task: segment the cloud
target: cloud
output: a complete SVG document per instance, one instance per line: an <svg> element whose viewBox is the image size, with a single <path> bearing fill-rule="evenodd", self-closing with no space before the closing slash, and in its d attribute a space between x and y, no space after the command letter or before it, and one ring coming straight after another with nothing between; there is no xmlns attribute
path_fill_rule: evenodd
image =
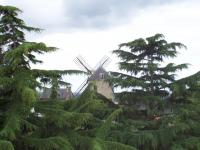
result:
<svg viewBox="0 0 200 150"><path fill-rule="evenodd" d="M62 2L63 0L50 1L48 0L9 0L3 0L2 4L5 5L10 5L15 6L21 9L23 12L20 16L24 19L26 23L31 25L32 26L33 26L50 29L51 28L59 28L59 26L63 24L62 19L63 19L63 15L64 13L62 7L63 3Z"/></svg>
<svg viewBox="0 0 200 150"><path fill-rule="evenodd" d="M144 9L149 6L161 5L162 4L166 3L166 0L165 2L161 0L125 0L121 1L113 0L75 0L77 1L71 0L69 0L64 2L65 5L67 9L65 9L65 16L68 17L67 23L69 26L76 27L90 27L94 28L109 27L114 25L114 24L118 25L119 24L126 23L131 20L134 15L136 15L139 10ZM167 1L168 4L171 1Z"/></svg>
<svg viewBox="0 0 200 150"><path fill-rule="evenodd" d="M160 0L120 0L122 1L116 0L58 0L54 1L46 0L15 0L3 0L3 4L16 6L23 10L24 12L22 16L27 23L37 27L45 28L49 31L69 31L73 29L81 29L81 30L86 28L97 29L107 28L119 25L128 23L137 15L138 11L146 8L147 7L165 4L168 3L176 2L179 0L170 0L166 1Z"/></svg>
<svg viewBox="0 0 200 150"><path fill-rule="evenodd" d="M112 62L106 69L116 71L117 67L115 63L119 60L113 55L110 54L111 50L116 49L118 44L136 39L136 38L152 36L156 33L163 33L169 42L175 41L184 43L188 48L188 50L180 51L179 57L172 61L177 64L184 63L191 63L192 65L190 69L179 73L179 77L184 77L194 73L200 70L199 61L199 41L200 37L199 33L200 19L199 0L173 0L169 1L159 0L89 0L0 0L0 3L6 5L14 5L20 8L25 12L21 15L28 24L46 29L46 32L33 38L34 41L41 41L50 46L54 46L60 48L59 52L39 56L39 59L44 60L44 64L35 66L35 68L46 69L79 69L72 60L78 55L81 54L91 66L95 65L102 56L106 54L112 58ZM79 77L70 82L74 84L73 90L76 90L81 82Z"/></svg>

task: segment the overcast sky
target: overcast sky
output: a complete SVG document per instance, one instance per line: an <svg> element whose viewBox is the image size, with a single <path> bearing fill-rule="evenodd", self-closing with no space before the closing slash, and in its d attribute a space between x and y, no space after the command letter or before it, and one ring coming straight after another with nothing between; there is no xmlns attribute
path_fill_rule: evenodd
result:
<svg viewBox="0 0 200 150"><path fill-rule="evenodd" d="M41 34L30 34L26 37L32 41L41 41L51 46L59 47L59 51L52 54L48 54L40 57L44 60L44 64L34 67L46 69L79 69L73 61L78 54L82 55L91 67L94 67L103 56L107 55L111 57L112 61L106 69L109 70L117 70L117 58L111 54L111 51L117 48L120 43L127 42L142 37L144 38L159 33L164 34L167 41L172 42L180 42L186 45L188 49L186 50L183 49L179 51L180 53L175 60L169 60L170 62L181 63L191 63L190 69L180 72L178 78L190 75L200 70L200 1L198 0L0 0L0 4L7 5L13 5L19 7L24 13L19 16L24 19L27 24L33 26L45 29ZM84 78L85 77L78 77L79 82L75 76L69 80L74 83L73 88L74 91Z"/></svg>

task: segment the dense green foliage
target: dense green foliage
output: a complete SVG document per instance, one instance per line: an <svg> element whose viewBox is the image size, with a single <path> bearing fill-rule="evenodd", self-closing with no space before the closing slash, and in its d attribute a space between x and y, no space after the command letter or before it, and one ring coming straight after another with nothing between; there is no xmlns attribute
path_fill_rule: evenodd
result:
<svg viewBox="0 0 200 150"><path fill-rule="evenodd" d="M119 63L119 69L126 72L126 74L118 73L116 72L112 74L117 77L115 81L115 86L119 86L123 88L129 88L135 96L143 95L152 96L161 96L163 97L168 95L169 83L172 83L175 79L175 72L182 69L187 68L187 64L176 65L172 63L170 63L164 66L163 63L165 58L172 58L176 57L177 53L177 48L185 47L183 44L174 42L170 43L167 42L162 34L157 34L153 36L145 39L140 38L130 42L120 44L119 49L112 52L116 54L121 60Z"/></svg>
<svg viewBox="0 0 200 150"><path fill-rule="evenodd" d="M71 150L75 149L86 150L98 150L115 149L134 150L134 147L113 141L109 141L105 138L113 123L122 110L116 107L109 101L104 98L100 99L94 92L90 92L89 88L85 92L78 100L73 100L65 102L57 99L57 90L60 85L68 85L68 83L62 81L62 75L76 73L82 73L81 71L69 70L60 71L56 70L45 70L31 69L30 65L33 64L42 63L42 61L37 59L35 54L41 54L54 51L57 49L53 47L48 47L43 43L30 42L25 40L24 31L40 31L40 29L29 27L22 20L18 18L19 9L11 6L0 6L0 46L1 50L0 77L0 149L5 150L61 150ZM52 90L51 99L44 101L39 100L36 89L45 87L46 84L52 86Z"/></svg>
<svg viewBox="0 0 200 150"><path fill-rule="evenodd" d="M113 84L122 88L128 88L128 90L117 94L119 104L126 106L123 115L121 115L118 127L113 129L110 136L120 142L134 146L141 150L158 150L163 149L181 150L185 149L193 150L200 149L199 145L200 143L199 138L200 136L199 129L200 91L200 76L199 72L189 77L175 81L175 72L184 68L187 68L187 64L176 65L172 63L163 66L164 58L175 57L177 53L176 47L186 47L180 43L168 43L160 33L145 39L139 39L126 43L120 44L119 49L112 52L118 55L121 60L119 63L119 69L127 73L112 72L113 77L112 80Z"/></svg>
<svg viewBox="0 0 200 150"><path fill-rule="evenodd" d="M80 97L66 101L58 100L58 90L60 86L66 86L70 84L63 81L62 76L68 74L80 74L84 72L73 70L47 70L31 69L31 64L43 63L36 58L36 54L42 54L55 51L56 47L49 47L42 43L30 42L25 39L24 31L40 31L40 29L27 26L17 15L22 11L17 8L10 6L0 6L0 150L137 150L196 150L200 149L200 72L188 77L179 80L175 80L175 74L177 70L181 70L187 68L187 64L176 65L172 63L163 66L164 58L172 57L176 57L177 48L186 47L180 43L169 43L165 41L163 35L159 34L145 39L138 39L131 42L121 44L118 50L113 51L121 58L120 69L127 73L121 73L113 72L111 80L114 86L118 86L127 90L116 95L119 105L117 105L91 89L89 84L86 90L82 93ZM43 101L39 100L37 89L42 89L51 86L52 90L50 99ZM130 52L122 49L127 47Z"/></svg>

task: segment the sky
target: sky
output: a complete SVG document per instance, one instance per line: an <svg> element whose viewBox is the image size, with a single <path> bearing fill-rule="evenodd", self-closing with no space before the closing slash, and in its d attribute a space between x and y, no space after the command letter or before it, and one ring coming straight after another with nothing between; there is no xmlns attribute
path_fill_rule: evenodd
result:
<svg viewBox="0 0 200 150"><path fill-rule="evenodd" d="M200 0L116 0L0 0L0 5L11 5L19 8L24 12L19 16L29 25L44 29L44 31L39 34L33 33L27 35L27 39L30 41L44 42L49 46L54 46L60 49L58 51L38 57L45 61L42 65L33 66L33 68L46 69L80 69L74 62L76 56L81 55L91 67L94 67L105 54L110 57L112 61L105 69L109 71L117 71L117 62L119 61L111 52L116 49L120 43L131 41L138 38L145 38L153 35L157 33L163 33L167 42L181 42L187 46L187 50L180 48L178 57L172 60L167 60L166 63L173 62L177 64L184 63L190 63L190 68L178 73L177 79L193 74L200 70L200 8ZM72 83L72 89L74 92L77 88L86 77L82 76L74 76L72 77L65 77L65 79Z"/></svg>

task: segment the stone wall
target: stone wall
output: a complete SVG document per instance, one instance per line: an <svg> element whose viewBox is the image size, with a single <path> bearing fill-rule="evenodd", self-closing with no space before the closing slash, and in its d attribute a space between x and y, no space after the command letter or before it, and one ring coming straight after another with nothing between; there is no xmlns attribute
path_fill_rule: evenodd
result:
<svg viewBox="0 0 200 150"><path fill-rule="evenodd" d="M96 89L94 90L98 91L96 92L102 95L111 100L114 100L114 94L112 89L108 82L106 82L103 80L97 80L92 82L96 87Z"/></svg>

